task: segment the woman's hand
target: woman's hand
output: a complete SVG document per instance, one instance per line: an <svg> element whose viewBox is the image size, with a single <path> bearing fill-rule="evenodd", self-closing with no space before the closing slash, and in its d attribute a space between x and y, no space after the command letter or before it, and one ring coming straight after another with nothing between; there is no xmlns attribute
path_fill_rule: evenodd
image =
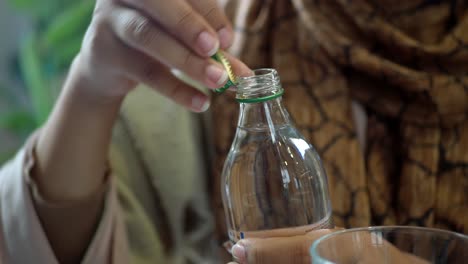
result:
<svg viewBox="0 0 468 264"><path fill-rule="evenodd" d="M312 231L304 235L287 237L255 238L240 240L232 249L232 253L234 257L239 264L274 264L278 263L305 264L310 264L311 260L309 250L314 241L325 235L338 230L339 229L324 229ZM232 264L236 263L228 263Z"/></svg>
<svg viewBox="0 0 468 264"><path fill-rule="evenodd" d="M183 72L193 79L213 89L223 86L229 77L222 65L209 58L220 48L226 49L232 44L233 30L223 11L219 9L216 0L174 0L170 1L156 0L98 0L92 21L84 39L81 51L75 62L82 78L88 80L85 93L91 96L118 98L122 97L138 83L144 83L176 102L196 112L205 111L209 105L209 98L201 92L181 82L171 74L170 69L176 69ZM236 59L230 57L235 72L239 75L249 74L250 70Z"/></svg>
<svg viewBox="0 0 468 264"><path fill-rule="evenodd" d="M239 264L282 264L286 263L293 264L311 264L310 248L314 241L325 235L343 229L324 229L322 230L316 230L300 236L245 239L240 241L232 248L232 253L234 257ZM369 247L357 253L351 245L357 242L343 239L340 246L339 259L338 263L354 263L357 259L359 263L380 263L385 260L390 263L411 264L428 264L428 262L416 256L401 251L391 243L383 240L383 245ZM370 234L368 237L364 236L360 237L363 244L371 245L371 241L364 241L367 239L372 240ZM234 261L228 264L236 264ZM387 256L384 260L382 256Z"/></svg>

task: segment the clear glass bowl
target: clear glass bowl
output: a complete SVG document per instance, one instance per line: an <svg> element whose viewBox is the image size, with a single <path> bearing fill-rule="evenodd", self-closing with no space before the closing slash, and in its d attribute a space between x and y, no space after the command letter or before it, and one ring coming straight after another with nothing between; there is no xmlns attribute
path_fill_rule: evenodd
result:
<svg viewBox="0 0 468 264"><path fill-rule="evenodd" d="M468 263L468 236L461 234L437 229L406 226L389 226L385 227L373 227L349 229L332 233L321 238L314 242L310 250L313 264L331 264L335 263L339 264L358 263L383 263L396 264L413 263L417 264L422 263L435 263L439 264L452 263Z"/></svg>

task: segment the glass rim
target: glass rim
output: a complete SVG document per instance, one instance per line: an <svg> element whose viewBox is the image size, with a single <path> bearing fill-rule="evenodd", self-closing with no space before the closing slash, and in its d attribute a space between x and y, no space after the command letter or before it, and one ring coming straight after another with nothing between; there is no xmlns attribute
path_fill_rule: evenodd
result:
<svg viewBox="0 0 468 264"><path fill-rule="evenodd" d="M238 77L236 87L237 87L236 96L236 100L241 103L257 103L271 100L283 96L284 90L281 85L280 78L278 72L273 68L260 68L253 70L254 75L242 77Z"/></svg>
<svg viewBox="0 0 468 264"><path fill-rule="evenodd" d="M310 248L310 255L314 260L318 260L321 263L330 264L334 264L328 260L323 258L318 254L317 249L320 243L333 237L346 233L359 233L365 231L369 232L370 231L382 231L405 230L411 230L429 232L435 233L444 234L460 238L461 239L468 239L468 235L466 235L452 231L441 229L427 227L411 226L400 226L397 225L393 226L375 226L354 228L346 229L334 232L323 236L315 241Z"/></svg>
<svg viewBox="0 0 468 264"><path fill-rule="evenodd" d="M265 76L275 74L277 74L277 71L273 68L256 68L258 69L254 69L251 71L255 74L248 76L238 76L238 79L241 80L248 80L257 77L261 76Z"/></svg>

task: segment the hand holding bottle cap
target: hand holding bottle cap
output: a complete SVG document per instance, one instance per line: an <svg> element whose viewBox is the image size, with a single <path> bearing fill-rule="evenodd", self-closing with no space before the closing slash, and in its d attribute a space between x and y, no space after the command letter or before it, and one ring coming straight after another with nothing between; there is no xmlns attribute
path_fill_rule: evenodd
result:
<svg viewBox="0 0 468 264"><path fill-rule="evenodd" d="M222 51L218 51L215 55L212 56L212 58L222 64L223 66L226 70L228 74L228 78L229 78L227 82L223 87L216 89L215 90L216 92L221 93L225 91L231 87L236 85L237 81L237 77L234 73L231 65L229 61L224 55Z"/></svg>

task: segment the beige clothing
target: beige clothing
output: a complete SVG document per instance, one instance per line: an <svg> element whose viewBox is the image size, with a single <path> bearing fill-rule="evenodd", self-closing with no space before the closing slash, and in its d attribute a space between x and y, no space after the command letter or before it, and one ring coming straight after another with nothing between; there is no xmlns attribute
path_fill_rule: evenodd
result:
<svg viewBox="0 0 468 264"><path fill-rule="evenodd" d="M28 142L25 148L18 153L15 159L5 165L0 171L0 217L1 221L0 236L0 263L48 263L52 264L58 263L54 255L41 225L40 220L35 210L31 191L30 171L34 163L32 152L34 138ZM107 191L105 206L101 220L94 237L82 262L83 264L100 263L109 263L108 259L113 259L112 263L121 264L128 263L126 255L125 235L121 226L123 225L119 210L114 184L111 182ZM70 206L45 204L40 197L36 196L37 206L52 207L56 210L63 210ZM83 205L72 205L77 208Z"/></svg>
<svg viewBox="0 0 468 264"><path fill-rule="evenodd" d="M124 103L120 117L115 126L110 153L110 161L113 173L109 180L104 211L92 242L82 263L133 263L137 264L156 263L215 263L214 243L211 239L213 231L213 220L208 206L204 162L206 155L202 153L199 118L148 89L138 88L128 96ZM29 178L29 173L34 163L33 151L34 136L11 162L5 165L0 171L0 263L58 263L45 235L34 205L62 210L82 209L89 201L76 205L49 205L35 192L30 191L34 185Z"/></svg>

